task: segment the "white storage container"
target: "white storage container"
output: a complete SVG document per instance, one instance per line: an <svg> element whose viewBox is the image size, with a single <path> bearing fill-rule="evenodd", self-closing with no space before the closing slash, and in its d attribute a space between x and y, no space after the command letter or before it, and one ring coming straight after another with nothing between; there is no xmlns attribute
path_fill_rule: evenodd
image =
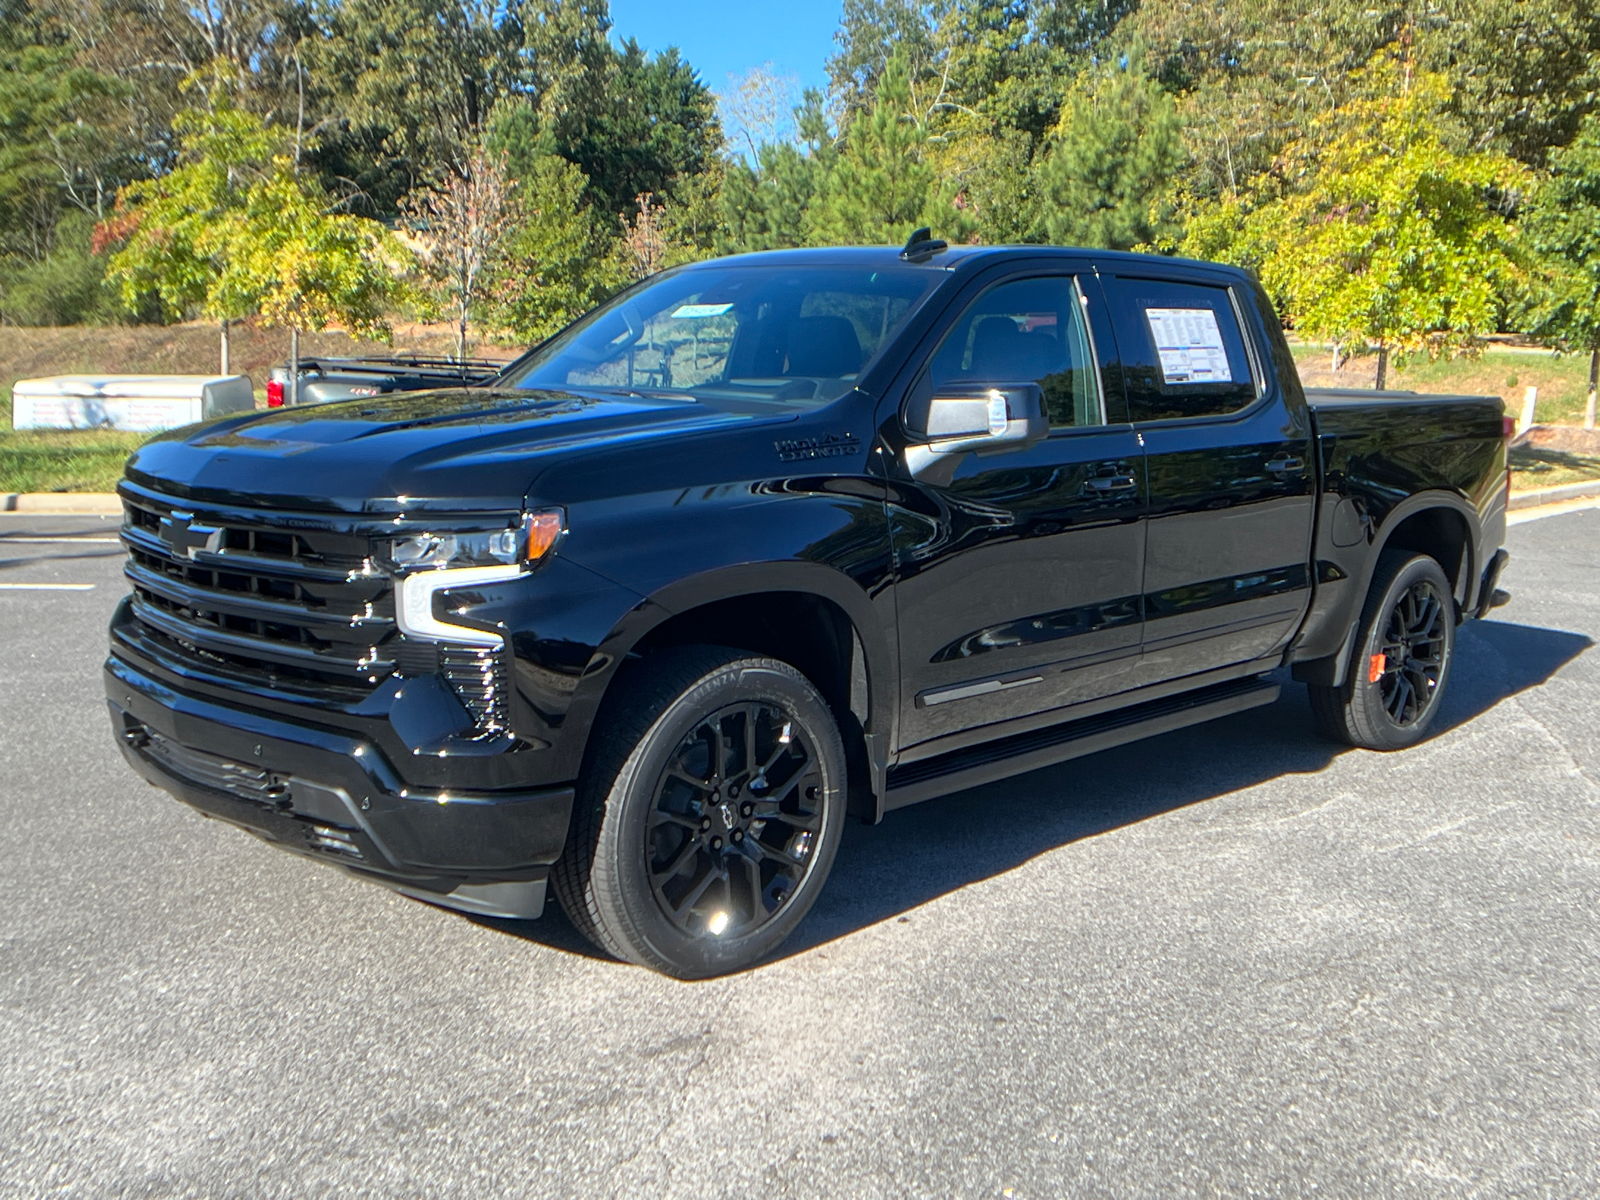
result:
<svg viewBox="0 0 1600 1200"><path fill-rule="evenodd" d="M12 429L109 429L144 432L175 428L229 413L252 410L255 405L252 383L247 376L100 376L78 375L22 380L14 384L12 398Z"/></svg>

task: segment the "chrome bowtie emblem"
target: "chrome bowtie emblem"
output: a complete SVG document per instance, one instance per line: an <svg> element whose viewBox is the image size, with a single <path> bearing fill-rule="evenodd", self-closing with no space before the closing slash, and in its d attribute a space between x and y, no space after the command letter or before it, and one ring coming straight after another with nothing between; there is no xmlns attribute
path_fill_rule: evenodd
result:
<svg viewBox="0 0 1600 1200"><path fill-rule="evenodd" d="M732 806L728 804L722 804L720 807L720 814L724 825L730 829L734 827L736 819Z"/></svg>
<svg viewBox="0 0 1600 1200"><path fill-rule="evenodd" d="M214 552L219 549L223 530L219 527L195 523L194 514L173 510L169 515L160 518L158 536L178 556L194 559L199 550Z"/></svg>

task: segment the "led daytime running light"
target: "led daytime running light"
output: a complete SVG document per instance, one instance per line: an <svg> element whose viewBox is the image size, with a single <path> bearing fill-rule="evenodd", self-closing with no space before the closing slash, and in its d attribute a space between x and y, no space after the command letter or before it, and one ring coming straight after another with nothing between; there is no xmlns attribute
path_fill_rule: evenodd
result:
<svg viewBox="0 0 1600 1200"><path fill-rule="evenodd" d="M445 590L514 581L549 553L564 531L564 517L558 510L524 514L520 524L502 529L471 533L416 533L390 542L390 559L402 574L397 582L396 615L400 630L409 638L499 648L505 641L499 633L455 624L435 615L435 596Z"/></svg>

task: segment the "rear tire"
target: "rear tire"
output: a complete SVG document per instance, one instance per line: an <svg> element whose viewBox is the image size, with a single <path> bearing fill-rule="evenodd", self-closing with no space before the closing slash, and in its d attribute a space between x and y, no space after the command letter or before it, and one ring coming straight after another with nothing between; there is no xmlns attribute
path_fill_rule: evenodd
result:
<svg viewBox="0 0 1600 1200"><path fill-rule="evenodd" d="M1450 584L1438 562L1429 556L1391 549L1382 553L1361 617L1344 684L1336 687L1307 686L1313 714L1319 730L1330 739L1366 749L1391 750L1403 748L1423 739L1437 715L1448 680L1454 649L1456 612Z"/></svg>
<svg viewBox="0 0 1600 1200"><path fill-rule="evenodd" d="M579 790L565 851L552 874L553 889L574 925L603 950L619 958L687 980L736 971L760 961L784 940L810 909L832 865L845 817L847 763L832 712L810 681L786 663L722 647L694 646L658 651L616 680L618 700L602 711Z"/></svg>

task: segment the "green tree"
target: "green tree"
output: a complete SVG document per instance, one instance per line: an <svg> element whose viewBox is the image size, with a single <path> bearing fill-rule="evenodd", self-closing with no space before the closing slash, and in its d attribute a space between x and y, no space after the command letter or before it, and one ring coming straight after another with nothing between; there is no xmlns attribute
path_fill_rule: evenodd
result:
<svg viewBox="0 0 1600 1200"><path fill-rule="evenodd" d="M683 184L713 167L723 140L714 96L674 48L648 56L631 38L588 84L588 94L580 93L581 103L542 103L540 109L546 148L575 163L588 179L589 199L600 211L617 215L634 210L639 194L649 192L670 204L683 199Z"/></svg>
<svg viewBox="0 0 1600 1200"><path fill-rule="evenodd" d="M493 319L520 341L537 344L607 297L626 281L615 269L614 236L610 222L598 218L586 200L587 182L578 167L553 154L523 161L519 185L512 202L515 223L496 268L492 290Z"/></svg>
<svg viewBox="0 0 1600 1200"><path fill-rule="evenodd" d="M224 103L219 108L181 113L176 123L181 140L180 165L160 178L132 183L117 196L115 215L101 227L101 245L118 245L108 264L108 279L119 286L127 309L138 312L148 294L156 295L165 320L179 320L198 315L228 321L253 312L252 304L238 304L217 288L218 278L227 267L228 240L225 235L248 202L250 189L270 170L275 155L283 150L283 138L265 127L260 118Z"/></svg>
<svg viewBox="0 0 1600 1200"><path fill-rule="evenodd" d="M1589 353L1589 383L1584 422L1585 428L1595 428L1597 391L1600 386L1600 117L1592 114L1584 120L1573 143L1550 155L1550 176L1536 194L1527 223L1530 243L1550 267L1548 290L1536 328L1541 334L1559 339L1560 344Z"/></svg>
<svg viewBox="0 0 1600 1200"><path fill-rule="evenodd" d="M823 96L815 89L808 89L794 112L796 129L801 142L765 143L757 145L753 165L737 158L728 164L719 197L721 219L715 248L722 253L737 253L803 246L808 238L807 214L824 193L839 154L823 108Z"/></svg>
<svg viewBox="0 0 1600 1200"><path fill-rule="evenodd" d="M90 254L89 229L109 209L118 187L143 173L139 144L125 126L123 110L130 91L121 81L80 64L71 48L55 40L43 45L44 32L26 9L0 6L0 313L5 320L35 323L69 322L107 315L112 306L100 282L102 263Z"/></svg>
<svg viewBox="0 0 1600 1200"><path fill-rule="evenodd" d="M317 106L330 114L329 146L350 157L375 156L373 181L386 191L441 177L463 164L497 100L519 93L524 86L525 6L517 0L502 4L479 3L474 0L341 0L327 9L326 36L312 40L307 50L322 96Z"/></svg>
<svg viewBox="0 0 1600 1200"><path fill-rule="evenodd" d="M906 57L897 53L889 62L878 83L871 107L858 112L847 130L843 148L828 177L826 189L809 213L808 241L817 244L895 244L903 242L916 227L927 224L947 234L954 233L959 217L951 202L950 189L940 181L923 153L928 133L908 111L911 99Z"/></svg>
<svg viewBox="0 0 1600 1200"><path fill-rule="evenodd" d="M1090 73L1075 89L1064 110L1051 147L1038 172L1040 203L1038 230L1047 242L1124 250L1155 242L1166 232L1157 216L1159 198L1169 187L1184 159L1180 121L1173 101L1133 63Z"/></svg>
<svg viewBox="0 0 1600 1200"><path fill-rule="evenodd" d="M1306 337L1378 348L1377 387L1385 386L1389 353L1447 355L1472 348L1479 337L1498 328L1504 297L1520 286L1525 267L1515 232L1496 200L1527 184L1526 172L1506 156L1487 151L1457 153L1443 139L1441 113L1450 101L1449 82L1440 75L1412 74L1405 63L1379 60L1367 81L1369 95L1320 120L1309 137L1292 146L1282 171L1298 183L1289 194L1261 205L1244 220L1246 243L1257 248L1263 281Z"/></svg>
<svg viewBox="0 0 1600 1200"><path fill-rule="evenodd" d="M1381 53L1405 57L1417 71L1445 76L1451 95L1442 113L1452 151L1492 150L1537 169L1550 149L1566 144L1600 92L1600 21L1592 4L1566 0L1429 0L1230 0L1225 4L1141 4L1120 21L1110 42L1123 47L1143 46L1151 71L1178 100L1190 159L1181 186L1194 197L1208 199L1255 188L1290 144L1302 138L1317 120L1362 97L1367 86L1365 66Z"/></svg>
<svg viewBox="0 0 1600 1200"><path fill-rule="evenodd" d="M940 42L938 23L950 7L948 0L929 5L916 0L843 0L840 26L834 37L840 49L827 63L832 94L838 98L847 122L871 108L891 59L897 56L907 77L905 85L909 93L911 79L926 80L939 76L946 49Z"/></svg>

